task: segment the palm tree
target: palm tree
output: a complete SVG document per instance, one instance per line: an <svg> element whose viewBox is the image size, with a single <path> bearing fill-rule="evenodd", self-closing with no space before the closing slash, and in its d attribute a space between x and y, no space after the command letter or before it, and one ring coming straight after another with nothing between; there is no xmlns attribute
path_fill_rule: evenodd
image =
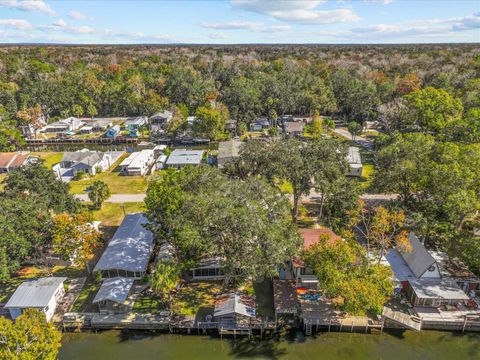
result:
<svg viewBox="0 0 480 360"><path fill-rule="evenodd" d="M178 283L178 275L179 271L177 266L174 261L161 261L157 263L154 271L150 274L150 287L155 291L164 295L167 299L169 303L171 310L171 293L176 287Z"/></svg>

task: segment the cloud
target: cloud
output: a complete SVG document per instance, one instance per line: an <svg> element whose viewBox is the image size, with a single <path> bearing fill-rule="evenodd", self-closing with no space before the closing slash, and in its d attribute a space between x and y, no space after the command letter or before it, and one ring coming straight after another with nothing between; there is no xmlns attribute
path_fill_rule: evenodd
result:
<svg viewBox="0 0 480 360"><path fill-rule="evenodd" d="M228 35L224 33L218 32L213 32L215 33L211 33L207 34L208 38L216 40L219 40L228 38Z"/></svg>
<svg viewBox="0 0 480 360"><path fill-rule="evenodd" d="M0 19L0 26L2 26L8 28L19 30L28 30L32 29L32 25L27 21L22 19Z"/></svg>
<svg viewBox="0 0 480 360"><path fill-rule="evenodd" d="M201 26L205 28L211 29L222 30L245 30L253 32L279 32L286 31L290 30L290 26L286 25L272 25L274 26L267 25L261 22L241 21L228 21L230 22L216 23L202 23Z"/></svg>
<svg viewBox="0 0 480 360"><path fill-rule="evenodd" d="M86 20L87 18L87 16L80 12L76 11L70 11L68 14L69 17L76 20Z"/></svg>
<svg viewBox="0 0 480 360"><path fill-rule="evenodd" d="M394 0L364 0L365 2L370 3L378 3L386 5L394 2Z"/></svg>
<svg viewBox="0 0 480 360"><path fill-rule="evenodd" d="M56 31L62 32L70 34L92 34L96 32L94 29L88 26L72 26L62 19L54 21L51 25L38 26L37 29L45 32Z"/></svg>
<svg viewBox="0 0 480 360"><path fill-rule="evenodd" d="M0 6L12 9L29 12L42 12L52 16L56 14L54 10L46 3L42 0L0 0Z"/></svg>
<svg viewBox="0 0 480 360"><path fill-rule="evenodd" d="M269 16L277 20L291 22L295 22L307 24L327 24L343 22L349 22L358 20L359 16L350 8L346 8L327 10L317 10L318 7L326 1L316 1L300 0L296 1L282 0L231 0L232 7Z"/></svg>

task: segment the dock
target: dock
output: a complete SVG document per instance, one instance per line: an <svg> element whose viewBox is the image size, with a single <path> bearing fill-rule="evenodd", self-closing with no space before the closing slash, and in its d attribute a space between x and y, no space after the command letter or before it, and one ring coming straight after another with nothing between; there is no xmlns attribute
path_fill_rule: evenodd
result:
<svg viewBox="0 0 480 360"><path fill-rule="evenodd" d="M402 312L393 310L387 307L383 308L382 316L387 319L396 323L408 329L416 331L420 331L422 327L422 318L415 316L406 314Z"/></svg>

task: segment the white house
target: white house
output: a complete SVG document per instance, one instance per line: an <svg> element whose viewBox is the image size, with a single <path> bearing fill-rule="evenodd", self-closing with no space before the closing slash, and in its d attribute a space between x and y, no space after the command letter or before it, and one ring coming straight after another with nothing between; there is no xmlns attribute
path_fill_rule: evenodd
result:
<svg viewBox="0 0 480 360"><path fill-rule="evenodd" d="M145 149L139 152L135 152L125 159L124 159L120 165L123 169L123 173L130 176L142 176L148 173L148 171L154 163L155 159L154 150L150 149Z"/></svg>
<svg viewBox="0 0 480 360"><path fill-rule="evenodd" d="M172 151L166 162L165 167L172 167L178 169L185 166L190 165L197 166L201 164L202 159L205 152L204 150L195 150L177 149Z"/></svg>
<svg viewBox="0 0 480 360"><path fill-rule="evenodd" d="M96 151L91 151L87 149L85 149L75 152L65 152L60 163L55 165L52 169L54 170L59 178L74 177L79 172L83 172L94 176L99 170L102 171L108 170L112 164L112 156L108 153L104 153Z"/></svg>
<svg viewBox="0 0 480 360"><path fill-rule="evenodd" d="M150 129L151 133L162 133L166 127L171 121L173 117L173 113L170 111L163 111L165 112L160 112L150 117Z"/></svg>
<svg viewBox="0 0 480 360"><path fill-rule="evenodd" d="M60 133L64 132L75 131L81 128L84 124L84 122L79 119L75 117L68 117L70 118L63 119L53 123L49 124L42 128L41 132L50 133Z"/></svg>
<svg viewBox="0 0 480 360"><path fill-rule="evenodd" d="M198 263L196 267L191 268L189 272L189 276L191 280L203 280L201 281L210 280L220 280L224 278L223 268L221 264L222 260L220 257L209 257L203 259Z"/></svg>
<svg viewBox="0 0 480 360"><path fill-rule="evenodd" d="M51 320L59 303L65 294L64 283L67 279L66 277L46 277L24 282L18 287L5 306L5 308L9 311L11 318L15 320L26 309L37 309L43 313L44 313L47 321Z"/></svg>

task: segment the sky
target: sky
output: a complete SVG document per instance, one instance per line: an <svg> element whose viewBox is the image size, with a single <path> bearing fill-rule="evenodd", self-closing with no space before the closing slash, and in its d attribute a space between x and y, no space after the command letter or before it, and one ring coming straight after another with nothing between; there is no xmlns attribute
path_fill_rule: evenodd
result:
<svg viewBox="0 0 480 360"><path fill-rule="evenodd" d="M221 0L133 1L19 0L0 0L0 43L65 43L86 44L193 43L205 44L288 43L437 43L468 42L480 43L480 0L328 0Z"/></svg>

